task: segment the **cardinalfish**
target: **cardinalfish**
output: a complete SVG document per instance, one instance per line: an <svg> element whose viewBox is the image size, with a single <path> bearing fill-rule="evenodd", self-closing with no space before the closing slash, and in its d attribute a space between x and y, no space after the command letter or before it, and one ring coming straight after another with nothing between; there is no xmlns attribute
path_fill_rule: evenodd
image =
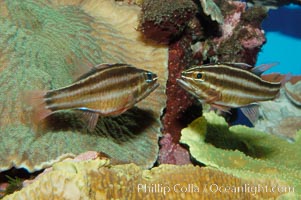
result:
<svg viewBox="0 0 301 200"><path fill-rule="evenodd" d="M146 97L160 85L157 82L157 75L149 71L136 68L128 64L100 64L87 73L81 76L77 81L70 85L65 87L54 90L35 92L29 96L29 102L33 107L33 121L36 123L44 119L53 113L63 110L79 110L83 112L85 117L88 121L88 128L90 131L94 129L98 120L99 116L114 116L119 115L131 108L138 102Z"/></svg>
<svg viewBox="0 0 301 200"><path fill-rule="evenodd" d="M227 63L223 64L213 64L198 66L196 66L182 72L180 79L177 79L177 83L188 92L202 101L209 104L213 107L226 112L231 108L241 108L242 112L249 118L251 122L254 122L257 117L257 111L256 113L257 106L251 106L257 103L256 102L272 100L276 98L280 92L281 82L270 82L263 80L260 76L263 72L275 65L275 63L253 67L244 63Z"/></svg>

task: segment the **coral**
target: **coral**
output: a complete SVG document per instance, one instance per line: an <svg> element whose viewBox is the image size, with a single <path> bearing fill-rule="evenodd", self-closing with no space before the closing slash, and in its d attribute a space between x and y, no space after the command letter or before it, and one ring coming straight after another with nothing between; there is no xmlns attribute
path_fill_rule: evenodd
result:
<svg viewBox="0 0 301 200"><path fill-rule="evenodd" d="M160 152L158 160L159 163L172 164L180 165L189 164L190 162L189 154L186 149L180 146L180 145L173 142L172 137L168 132L166 135L165 133L163 137L160 141Z"/></svg>
<svg viewBox="0 0 301 200"><path fill-rule="evenodd" d="M294 190L296 195L301 195L301 172L299 167L301 163L299 158L300 156L301 130L297 134L295 143L291 143L278 137L261 132L255 130L241 125L229 127L223 118L218 116L214 113L210 112L192 122L188 127L182 130L181 142L188 145L192 156L198 161L204 164L218 169L233 176L247 179L255 177L262 180L278 179Z"/></svg>
<svg viewBox="0 0 301 200"><path fill-rule="evenodd" d="M228 2L235 8L232 10L228 10L225 18L225 22L222 26L223 36L220 38L213 39L215 45L219 46L216 50L217 58L219 61L240 62L244 62L253 65L255 64L258 52L265 41L265 37L263 32L261 29L261 23L266 16L266 12L263 8L257 7L245 10L244 4L236 2Z"/></svg>
<svg viewBox="0 0 301 200"><path fill-rule="evenodd" d="M252 187L260 185L274 186L272 184L282 184L277 180L271 180L261 181L256 178L247 179L243 179L235 177L211 168L202 168L189 165L178 166L172 165L162 165L149 170L143 170L135 164L117 165L109 165L107 160L96 159L78 162L62 162L54 164L53 170L49 172L36 181L19 191L5 197L4 200L23 199L37 199L41 200L46 199L133 199L264 199L273 199L281 195L286 195L284 191L266 192L263 190L248 190ZM245 192L236 192L233 190L243 190L244 186L246 188ZM216 191L216 185L221 188L222 192ZM233 187L226 191L225 187Z"/></svg>
<svg viewBox="0 0 301 200"><path fill-rule="evenodd" d="M291 101L290 101L288 97L283 87L280 92L280 96L272 101L259 102L259 117L254 126L256 129L278 135L286 138L292 140L299 129L301 129L301 108Z"/></svg>
<svg viewBox="0 0 301 200"><path fill-rule="evenodd" d="M168 43L176 37L181 34L191 18L195 15L196 10L196 6L192 1L188 0L144 0L142 6L142 11L139 28L142 31L146 38L151 39L157 42L162 43Z"/></svg>
<svg viewBox="0 0 301 200"><path fill-rule="evenodd" d="M23 167L30 171L38 170L50 166L55 162L88 150L103 151L112 158L126 163L133 162L144 167L151 167L156 160L158 151L158 137L160 133L160 116L165 104L165 91L167 59L167 48L155 46L142 42L140 33L135 30L138 24L139 7L126 5L121 2L106 0L73 1L69 0L58 1L26 0L27 1L14 0L10 1L1 1L0 28L0 58L1 62L0 73L0 83L2 91L0 95L0 108L1 112L0 121L1 128L0 133L0 171L13 167ZM123 115L99 120L96 131L92 133L86 133L83 129L83 124L78 114L70 111L58 113L50 117L47 121L46 131L34 133L27 115L29 108L24 105L21 97L29 90L58 88L70 84L73 80L73 75L85 68L89 67L102 62L114 63L123 62L152 71L160 76L158 80L161 86L133 109Z"/></svg>
<svg viewBox="0 0 301 200"><path fill-rule="evenodd" d="M217 21L219 23L223 23L224 19L220 9L213 0L199 0L199 1L201 4L203 11L205 14L210 16L212 21Z"/></svg>
<svg viewBox="0 0 301 200"><path fill-rule="evenodd" d="M299 106L301 106L301 81L298 82L293 85L289 82L285 84L285 89L287 97L294 103Z"/></svg>
<svg viewBox="0 0 301 200"><path fill-rule="evenodd" d="M190 122L201 114L201 108L190 95L177 85L176 79L179 78L182 71L196 64L201 64L211 62L223 61L232 62L246 62L251 64L255 63L257 54L265 40L263 33L260 28L260 24L265 16L265 9L256 8L245 10L245 3L235 1L215 1L216 4L211 1L199 1L198 7L203 7L203 11L201 10L191 19L181 37L169 45L169 60L168 69L169 73L166 92L168 98L165 112L162 119L164 127L163 133L171 135L174 145L169 145L171 148L178 143L180 136L180 131ZM173 149L161 148L159 157L164 157L170 161L174 159L173 153ZM219 13L218 10L222 13L224 23L220 24L212 19L214 13ZM211 19L204 14L212 13ZM217 17L217 21L221 21L222 17ZM163 159L159 159L159 161L164 163ZM218 6L218 8L213 7Z"/></svg>
<svg viewBox="0 0 301 200"><path fill-rule="evenodd" d="M243 62L251 64L255 64L257 55L262 45L264 44L265 40L264 34L260 26L262 21L266 15L266 10L258 7L254 7L247 10L245 8L245 4L237 1L218 1L218 4L224 17L224 23L217 28L212 28L215 24L204 26L205 35L209 35L212 36L195 43L192 47L196 58L200 60L201 64L203 61L216 62Z"/></svg>
<svg viewBox="0 0 301 200"><path fill-rule="evenodd" d="M173 148L168 150L167 146L172 147L178 143L180 136L180 131L189 123L193 120L195 116L191 112L187 112L193 105L194 100L192 98L188 93L181 89L176 82L176 80L180 75L183 70L191 63L192 59L192 53L189 49L189 43L185 37L182 37L180 40L170 45L169 50L169 57L168 70L169 72L167 84L166 94L168 97L167 99L165 112L162 121L164 126L163 131L164 134L171 134L173 144L171 144L160 149L159 162L162 163L169 163L173 160L176 162ZM181 158L181 160L188 160L188 154L182 154L183 156L187 155L187 158ZM198 111L201 109L195 109ZM190 117L186 117L190 115Z"/></svg>

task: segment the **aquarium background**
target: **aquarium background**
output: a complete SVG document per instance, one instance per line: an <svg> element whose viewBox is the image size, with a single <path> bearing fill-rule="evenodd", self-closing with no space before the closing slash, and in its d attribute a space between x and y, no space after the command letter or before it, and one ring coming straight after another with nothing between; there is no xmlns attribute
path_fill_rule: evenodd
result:
<svg viewBox="0 0 301 200"><path fill-rule="evenodd" d="M266 75L272 72L279 72L283 74L290 73L294 75L300 75L301 73L300 51L301 47L301 27L299 24L301 20L301 6L292 4L290 5L281 7L278 9L273 9L269 10L268 17L264 21L262 25L266 35L267 41L258 56L257 65L274 62L279 62L279 64L271 69L265 72Z"/></svg>
<svg viewBox="0 0 301 200"><path fill-rule="evenodd" d="M187 68L209 62L243 62L255 66L264 63L281 63L266 73L279 73L265 77L270 81L278 81L284 77L278 74L299 74L300 66L287 62L298 60L298 56L287 57L298 53L299 46L279 39L300 39L295 36L298 23L297 16L287 20L283 14L275 13L277 19L270 23L273 14L263 23L268 10L256 5L274 6L273 1L252 1L255 6L247 6L242 1L188 0L172 0L168 1L154 0L133 1L123 0L48 1L40 0L0 0L0 84L2 91L0 95L0 199L79 199L181 199L301 199L301 160L296 158L301 157L301 76L292 76L288 89L283 88L275 101L258 102L260 114L253 128L249 128L250 122L240 123L248 126L232 125L233 120L244 120L239 108L220 116L207 106L203 106L185 90L181 89L176 81ZM99 120L95 131L87 131L84 115L66 110L55 114L41 124L41 131L32 118L35 111L23 98L33 90L60 88L72 83L75 76L102 62L109 63L128 63L145 70L149 70L157 74L160 87L135 107L119 116L113 116ZM233 189L244 187L244 191L226 192L215 192L210 190L210 185ZM262 191L262 187L269 188L280 187L277 192ZM276 33L277 43L268 37L272 33ZM163 191L159 188L168 188L172 191ZM258 52L262 50L257 64ZM261 28L263 24L266 35ZM290 33L292 26L294 34Z"/></svg>

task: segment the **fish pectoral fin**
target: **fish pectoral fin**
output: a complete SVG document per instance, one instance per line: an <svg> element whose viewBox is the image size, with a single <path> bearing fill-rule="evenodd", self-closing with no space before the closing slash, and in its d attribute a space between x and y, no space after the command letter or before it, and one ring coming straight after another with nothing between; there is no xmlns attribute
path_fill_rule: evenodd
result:
<svg viewBox="0 0 301 200"><path fill-rule="evenodd" d="M211 89L206 90L206 94L208 94L209 98L208 97L205 101L205 103L212 104L215 102L220 100L221 98L221 93L214 89L210 88Z"/></svg>
<svg viewBox="0 0 301 200"><path fill-rule="evenodd" d="M257 120L259 116L259 109L258 111L259 105L257 104L253 104L243 107L240 108L240 109L244 115L248 118L250 122L254 125L254 124Z"/></svg>
<svg viewBox="0 0 301 200"><path fill-rule="evenodd" d="M87 123L87 127L89 131L93 131L95 128L98 121L98 119L100 114L96 112L86 111L84 111L83 114L84 120L85 118L88 124Z"/></svg>

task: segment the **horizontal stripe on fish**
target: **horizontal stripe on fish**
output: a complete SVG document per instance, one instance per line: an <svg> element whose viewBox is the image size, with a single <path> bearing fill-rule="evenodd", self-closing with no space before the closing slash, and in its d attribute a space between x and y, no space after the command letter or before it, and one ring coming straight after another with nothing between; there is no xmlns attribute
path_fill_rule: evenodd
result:
<svg viewBox="0 0 301 200"><path fill-rule="evenodd" d="M227 67L221 66L223 67L210 67L204 68L203 72L206 72L206 77L209 76L209 80L205 80L211 82L210 80L212 79L212 84L218 85L219 86L223 88L232 88L233 90L233 86L240 86L241 90L245 90L247 92L253 92L257 94L259 93L266 94L271 92L273 96L274 95L276 94L274 93L279 91L280 83L271 83L263 80L259 77L245 70L243 70L231 67Z"/></svg>
<svg viewBox="0 0 301 200"><path fill-rule="evenodd" d="M96 73L90 80L90 77L82 80L78 83L70 86L61 90L57 90L52 94L48 94L46 100L48 108L54 111L56 110L77 108L80 107L87 107L91 106L95 107L102 106L97 104L93 105L93 103L108 100L110 101L115 98L128 98L129 94L133 93L135 89L138 90L134 86L138 85L141 80L141 75L131 68L120 70L120 66L119 68L112 70L116 73L110 73L102 72ZM95 94L99 97L97 99L93 98ZM92 99L96 101L86 101L86 99ZM104 77L108 75L112 76L106 79L106 77ZM104 101L100 103L104 106ZM82 87L78 87L79 84ZM88 86L85 84L88 83Z"/></svg>
<svg viewBox="0 0 301 200"><path fill-rule="evenodd" d="M24 99L26 101L32 106L32 122L37 123L53 113L61 110L74 109L84 111L83 117L88 120L88 129L92 130L95 128L99 115L104 116L114 116L119 115L132 107L138 102L149 95L154 90L160 85L157 82L157 75L151 72L141 69L139 69L127 64L102 64L95 67L90 71L82 76L74 83L68 86L58 89L45 92L46 91L36 91Z"/></svg>
<svg viewBox="0 0 301 200"><path fill-rule="evenodd" d="M91 77L82 80L70 86L56 90L50 91L45 95L46 99L56 100L57 99L68 97L75 96L79 94L83 94L97 92L96 90L100 90L102 91L114 89L116 87L125 83L127 83L138 76L140 75L138 74L133 74L127 73L127 76L124 76L126 72L122 71L121 70L122 74L118 69L114 69L115 74L112 76L107 78L104 76L108 76L112 74L110 74L102 72L97 73Z"/></svg>
<svg viewBox="0 0 301 200"><path fill-rule="evenodd" d="M186 90L202 100L204 100L209 103L232 107L241 107L258 101L262 101L274 99L279 92L281 84L279 83L274 83L262 80L260 77L247 70L221 64L215 64L217 65L205 66L200 66L194 67L182 72L181 80L177 82Z"/></svg>
<svg viewBox="0 0 301 200"><path fill-rule="evenodd" d="M103 109L109 106L114 106L114 104L120 103L112 100L117 99L122 99L129 98L130 94L128 90L117 89L119 90L112 91L105 93L101 93L97 95L91 95L83 97L78 96L78 98L73 98L73 100L71 101L61 101L56 103L52 103L47 106L47 109L56 110L85 107L94 107L94 103L97 102L101 102L101 105Z"/></svg>

